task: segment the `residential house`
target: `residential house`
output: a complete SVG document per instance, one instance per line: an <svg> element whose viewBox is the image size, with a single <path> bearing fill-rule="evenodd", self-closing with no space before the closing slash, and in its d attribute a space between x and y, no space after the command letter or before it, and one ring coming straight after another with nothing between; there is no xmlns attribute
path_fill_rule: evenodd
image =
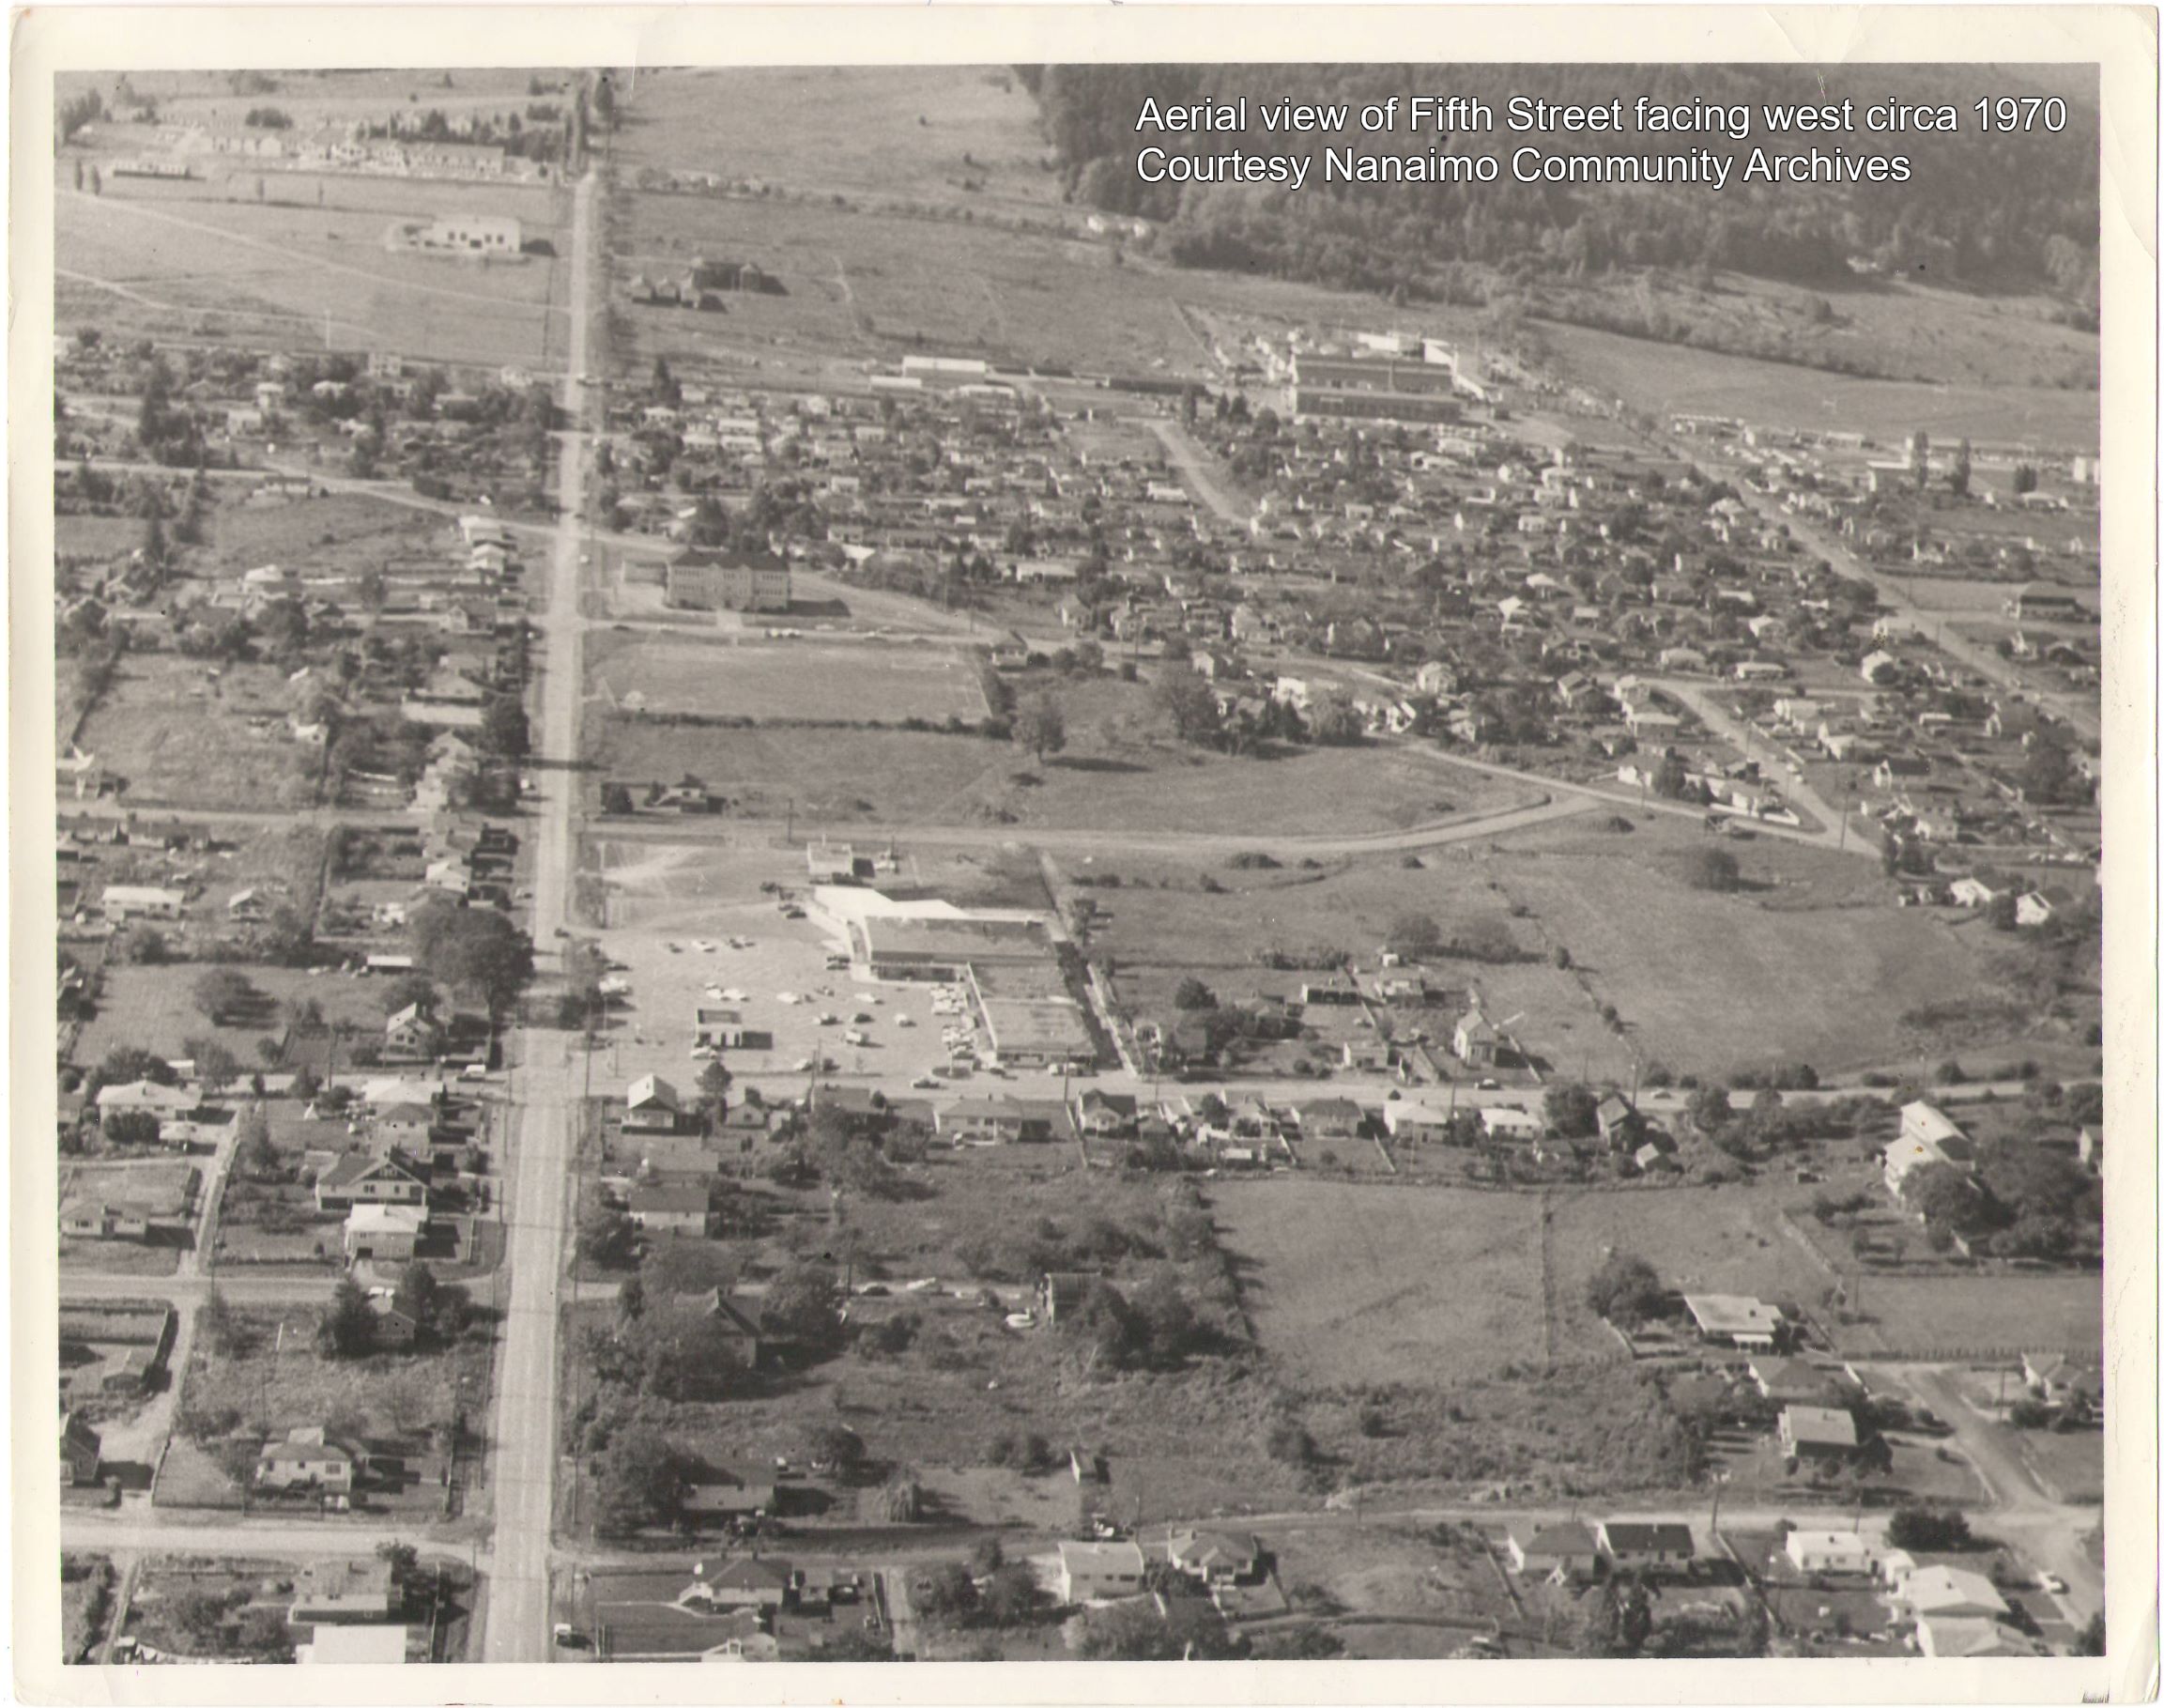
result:
<svg viewBox="0 0 2164 1708"><path fill-rule="evenodd" d="M106 886L101 897L101 906L107 921L116 924L138 918L178 920L185 911L186 898L184 891L168 887L114 885Z"/></svg>
<svg viewBox="0 0 2164 1708"><path fill-rule="evenodd" d="M1855 1455L1859 1444L1852 1414L1847 1409L1810 1405L1789 1405L1781 1411L1776 1431L1785 1455L1804 1462L1845 1462Z"/></svg>
<svg viewBox="0 0 2164 1708"><path fill-rule="evenodd" d="M363 1557L310 1561L297 1574L287 1623L294 1625L387 1623L403 1608L403 1595L390 1562L378 1558Z"/></svg>
<svg viewBox="0 0 2164 1708"><path fill-rule="evenodd" d="M681 1097L674 1087L657 1075L648 1074L632 1083L627 1091L622 1126L625 1131L650 1131L671 1132L677 1131L685 1117Z"/></svg>
<svg viewBox="0 0 2164 1708"><path fill-rule="evenodd" d="M1857 1531L1798 1529L1789 1531L1784 1545L1785 1555L1798 1573L1873 1576L1878 1558L1877 1551L1868 1539Z"/></svg>
<svg viewBox="0 0 2164 1708"><path fill-rule="evenodd" d="M2100 1408L2103 1398L2103 1376L2099 1364L2077 1362L2052 1355L2029 1354L2022 1357L2022 1380L2034 1396L2054 1406L2085 1406L2092 1409Z"/></svg>
<svg viewBox="0 0 2164 1708"><path fill-rule="evenodd" d="M402 1348L412 1346L419 1336L421 1326L418 1319L399 1307L393 1299L372 1294L369 1300L369 1308L376 1320L376 1342L380 1347Z"/></svg>
<svg viewBox="0 0 2164 1708"><path fill-rule="evenodd" d="M1593 1531L1578 1521L1547 1524L1522 1522L1510 1526L1505 1547L1513 1571L1521 1575L1569 1577L1591 1577L1600 1570L1601 1546Z"/></svg>
<svg viewBox="0 0 2164 1708"><path fill-rule="evenodd" d="M1073 1605L1118 1599L1141 1594L1144 1589L1145 1561L1138 1542L1128 1539L1103 1542L1062 1541L1058 1544L1057 1587L1062 1603Z"/></svg>
<svg viewBox="0 0 2164 1708"><path fill-rule="evenodd" d="M1366 1127L1366 1112L1358 1103L1344 1098L1317 1100L1299 1106L1297 1113L1300 1133L1306 1139L1319 1141L1353 1141L1363 1136Z"/></svg>
<svg viewBox="0 0 2164 1708"><path fill-rule="evenodd" d="M1596 1109L1596 1118L1600 1137L1613 1151L1629 1147L1643 1127L1637 1112L1628 1100L1618 1093L1610 1092L1601 1099Z"/></svg>
<svg viewBox="0 0 2164 1708"><path fill-rule="evenodd" d="M76 1411L69 1410L62 1418L59 1439L60 1470L63 1483L68 1486L85 1487L98 1485L101 1478L101 1439L98 1431Z"/></svg>
<svg viewBox="0 0 2164 1708"><path fill-rule="evenodd" d="M2007 1603L1986 1576L1965 1568L1933 1565L1917 1567L1897 1591L1898 1599L1909 1612L1920 1619L1925 1617L1998 1620L2009 1611Z"/></svg>
<svg viewBox="0 0 2164 1708"><path fill-rule="evenodd" d="M800 1576L787 1559L754 1555L714 1562L695 1562L692 1580L677 1597L678 1605L715 1611L762 1609L774 1612L794 1609L799 1602Z"/></svg>
<svg viewBox="0 0 2164 1708"><path fill-rule="evenodd" d="M1945 1162L1967 1170L1973 1162L1973 1148L1964 1131L1933 1104L1919 1100L1902 1107L1899 1135L1887 1146L1882 1167L1888 1188L1898 1196L1915 1168Z"/></svg>
<svg viewBox="0 0 2164 1708"><path fill-rule="evenodd" d="M427 1205L429 1194L428 1165L415 1160L394 1145L376 1154L353 1152L340 1156L317 1177L315 1185L315 1205L319 1211L348 1211L361 1204Z"/></svg>
<svg viewBox="0 0 2164 1708"><path fill-rule="evenodd" d="M384 1047L386 1055L432 1059L439 1053L442 1036L442 1026L416 1002L388 1017L385 1023Z"/></svg>
<svg viewBox="0 0 2164 1708"><path fill-rule="evenodd" d="M1844 1396L1843 1383L1836 1373L1799 1359L1777 1356L1752 1357L1747 1365L1752 1380L1762 1396L1776 1406L1821 1407L1840 1404Z"/></svg>
<svg viewBox="0 0 2164 1708"><path fill-rule="evenodd" d="M1047 1142L1072 1135L1067 1113L1060 1102L1004 1099L960 1100L934 1110L935 1131L956 1144Z"/></svg>
<svg viewBox="0 0 2164 1708"><path fill-rule="evenodd" d="M708 1307L708 1314L716 1319L719 1337L744 1368L757 1368L768 1345L760 1308L756 1300L732 1300L725 1290L717 1288Z"/></svg>
<svg viewBox="0 0 2164 1708"><path fill-rule="evenodd" d="M775 1511L778 1491L770 1474L726 1465L709 1465L695 1476L685 1493L681 1510L695 1523L731 1523L758 1518Z"/></svg>
<svg viewBox="0 0 2164 1708"><path fill-rule="evenodd" d="M309 1490L330 1494L350 1494L365 1467L365 1456L350 1447L329 1439L323 1425L307 1425L291 1428L284 1440L267 1443L258 1456L254 1473L255 1486L273 1492Z"/></svg>
<svg viewBox="0 0 2164 1708"><path fill-rule="evenodd" d="M1266 1556L1257 1539L1251 1533L1187 1529L1172 1532L1166 1539L1167 1561L1174 1569L1210 1587L1255 1582L1266 1574Z"/></svg>
<svg viewBox="0 0 2164 1708"><path fill-rule="evenodd" d="M1473 1008L1459 1019L1453 1031L1451 1042L1452 1054L1466 1066L1477 1068L1492 1067L1496 1061L1497 1047L1497 1032L1478 1008Z"/></svg>
<svg viewBox="0 0 2164 1708"><path fill-rule="evenodd" d="M378 1263L411 1262L427 1225L427 1212L424 1207L401 1204L359 1204L350 1210L345 1225L343 1241L345 1257L350 1261L367 1260Z"/></svg>
<svg viewBox="0 0 2164 1708"><path fill-rule="evenodd" d="M1138 1102L1134 1095L1104 1092L1092 1088L1083 1092L1075 1106L1074 1116L1076 1127L1086 1135L1111 1136L1132 1132L1138 1117Z"/></svg>
<svg viewBox="0 0 2164 1708"><path fill-rule="evenodd" d="M1681 1523L1609 1519L1600 1524L1595 1536L1603 1557L1618 1569L1639 1569L1660 1566L1687 1567L1695 1558L1695 1541L1689 1525Z"/></svg>
<svg viewBox="0 0 2164 1708"><path fill-rule="evenodd" d="M652 1234L704 1236L712 1225L713 1210L710 1191L702 1185L634 1185L627 1195L627 1208L631 1221L640 1231Z"/></svg>
<svg viewBox="0 0 2164 1708"><path fill-rule="evenodd" d="M1787 1325L1780 1309L1751 1297L1717 1295L1684 1296L1683 1302L1702 1340L1731 1345L1742 1349L1772 1351L1784 1336Z"/></svg>

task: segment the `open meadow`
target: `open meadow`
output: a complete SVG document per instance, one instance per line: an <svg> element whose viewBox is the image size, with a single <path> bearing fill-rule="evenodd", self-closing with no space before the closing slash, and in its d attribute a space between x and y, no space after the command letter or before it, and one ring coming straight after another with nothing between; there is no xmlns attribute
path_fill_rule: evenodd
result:
<svg viewBox="0 0 2164 1708"><path fill-rule="evenodd" d="M383 239L392 223L427 223L441 215L508 215L520 221L526 240L560 245L569 218L562 192L544 188L263 170L220 159L196 170L216 175L181 181L109 177L100 194L61 186L56 244L55 315L62 331L88 324L112 335L184 337L246 345L395 351L411 358L495 368L510 362L543 367L561 359L567 263L546 254L486 262L390 253Z"/></svg>
<svg viewBox="0 0 2164 1708"><path fill-rule="evenodd" d="M1989 300L1930 294L1921 302L1905 289L1882 314L1876 300L1842 296L1838 311L1852 315L1864 329L1851 334L1801 335L1811 359L1842 355L1848 344L1862 357L1907 369L1943 369L1942 383L1858 377L1815 366L1764 361L1572 325L1542 323L1540 332L1570 377L1598 393L1622 397L1635 410L1730 416L1794 428L1859 431L1891 445L1920 427L1938 439L1970 436L1988 443L2026 442L2073 449L2095 449L2099 432L2096 392L2054 383L2085 361L2094 372L2096 340L2022 316L1994 315Z"/></svg>
<svg viewBox="0 0 2164 1708"><path fill-rule="evenodd" d="M618 704L636 693L648 712L775 720L901 722L910 718L943 724L951 716L973 722L986 715L976 659L956 648L887 645L867 641L747 641L693 637L681 639L645 635L628 640L610 634L588 648L588 666L595 689Z"/></svg>
<svg viewBox="0 0 2164 1708"><path fill-rule="evenodd" d="M1696 889L1685 880L1685 860L1705 837L1682 820L1653 815L1629 836L1568 827L1516 835L1494 844L1491 867L1510 900L1527 908L1544 941L1569 950L1577 978L1619 1013L1634 1051L1680 1073L1719 1074L1777 1062L1806 1062L1822 1074L1927 1053L1941 1042L1924 1011L1950 995L2012 998L2017 967L1980 938L1957 933L1927 911L1892 909L1875 867L1854 857L1763 839L1737 851L1745 888L1730 895ZM1532 1041L1542 1037L1537 1014L1525 1023Z"/></svg>

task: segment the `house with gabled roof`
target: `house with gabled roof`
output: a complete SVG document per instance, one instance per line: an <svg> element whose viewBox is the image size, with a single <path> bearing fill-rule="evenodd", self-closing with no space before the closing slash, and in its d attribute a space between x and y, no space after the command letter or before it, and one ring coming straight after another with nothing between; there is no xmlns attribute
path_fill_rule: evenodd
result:
<svg viewBox="0 0 2164 1708"><path fill-rule="evenodd" d="M1521 1575L1561 1577L1590 1577L1598 1572L1602 1559L1599 1542L1593 1531L1581 1522L1573 1520L1558 1523L1519 1522L1510 1526L1506 1538L1506 1551L1513 1571Z"/></svg>
<svg viewBox="0 0 2164 1708"><path fill-rule="evenodd" d="M425 1207L429 1196L429 1167L394 1146L376 1153L352 1152L340 1156L316 1177L314 1194L319 1211L349 1210L359 1204L391 1204Z"/></svg>
<svg viewBox="0 0 2164 1708"><path fill-rule="evenodd" d="M622 1125L625 1131L676 1131L685 1116L681 1097L673 1085L651 1072L633 1082L628 1088Z"/></svg>

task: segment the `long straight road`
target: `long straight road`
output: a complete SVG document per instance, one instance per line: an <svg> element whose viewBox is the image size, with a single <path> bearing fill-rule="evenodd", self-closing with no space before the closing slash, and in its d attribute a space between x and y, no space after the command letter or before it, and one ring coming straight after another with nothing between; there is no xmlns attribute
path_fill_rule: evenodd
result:
<svg viewBox="0 0 2164 1708"><path fill-rule="evenodd" d="M536 1662L548 1654L550 1546L557 1446L557 1350L563 1246L568 1216L575 1101L579 1090L559 1034L530 1030L520 1040L508 1210L510 1284L494 1410L496 1530L483 1654L488 1662ZM596 177L591 171L576 186L572 241L570 362L560 401L571 423L561 440L559 475L560 518L555 536L536 756L545 762L533 773L540 798L533 874L535 939L545 952L569 920L580 685L580 558L588 451L586 367L591 314Z"/></svg>

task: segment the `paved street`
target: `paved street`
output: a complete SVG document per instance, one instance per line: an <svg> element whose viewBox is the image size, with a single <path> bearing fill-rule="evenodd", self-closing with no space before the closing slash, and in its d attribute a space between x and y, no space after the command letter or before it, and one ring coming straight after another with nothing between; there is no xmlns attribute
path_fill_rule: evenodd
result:
<svg viewBox="0 0 2164 1708"><path fill-rule="evenodd" d="M558 1316L571 1183L574 1107L577 1090L559 1033L529 1032L519 1039L508 1198L509 1296L498 1362L493 1471L496 1529L483 1656L488 1662L540 1661L549 1653L549 1551L556 1455ZM570 372L563 384L562 406L575 426L561 439L559 485L561 512L555 540L534 777L542 809L533 836L534 936L545 952L568 920L573 858L581 628L579 590L590 410L596 406L584 381L591 312L596 176L590 173L575 191Z"/></svg>

